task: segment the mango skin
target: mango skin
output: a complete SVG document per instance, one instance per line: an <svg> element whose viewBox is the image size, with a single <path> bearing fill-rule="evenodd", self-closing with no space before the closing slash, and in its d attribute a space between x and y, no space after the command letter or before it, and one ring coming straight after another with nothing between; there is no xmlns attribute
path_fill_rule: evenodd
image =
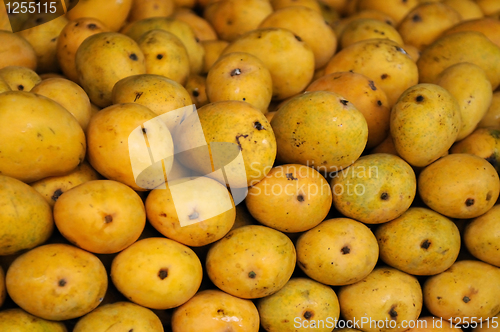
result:
<svg viewBox="0 0 500 332"><path fill-rule="evenodd" d="M41 74L60 71L59 64L56 57L57 49L57 40L61 32L69 21L65 16L59 16L58 18L52 19L49 14L41 13L34 13L23 25L23 30L16 33L28 41L35 51L37 59L37 72Z"/></svg>
<svg viewBox="0 0 500 332"><path fill-rule="evenodd" d="M500 47L491 42L485 35L479 32L471 31L463 31L443 36L439 38L423 50L417 62L419 79L419 83L434 83L441 72L452 65L462 62L469 62L477 65L484 70L490 81L493 91L500 85Z"/></svg>
<svg viewBox="0 0 500 332"><path fill-rule="evenodd" d="M173 332L189 332L194 331L203 332L224 331L247 332L255 332L259 331L259 313L254 303L249 300L239 298L218 290L212 289L199 292L187 302L174 310L172 317L172 328Z"/></svg>
<svg viewBox="0 0 500 332"><path fill-rule="evenodd" d="M285 286L276 293L262 299L258 300L257 305L261 319L261 323L265 330L269 332L292 331L301 331L309 329L302 328L295 330L296 318L300 316L300 321L311 319L313 320L324 320L325 323L331 321L331 326L339 317L340 310L338 299L333 289L316 281L306 278L291 278ZM320 326L314 329L315 331L330 332L332 328Z"/></svg>
<svg viewBox="0 0 500 332"><path fill-rule="evenodd" d="M376 321L395 320L396 328L385 328L381 329L366 325L363 329L366 332L378 332L382 331L401 332L406 331L406 328L402 327L402 321L416 320L420 315L422 308L423 299L421 287L416 277L390 267L382 266L376 268L363 280L351 285L341 287L337 294L338 294L341 311L341 315L347 320L360 319L363 317L371 317L371 319ZM359 302L359 298L364 299Z"/></svg>
<svg viewBox="0 0 500 332"><path fill-rule="evenodd" d="M266 114L272 97L272 81L270 72L261 60L251 54L235 52L220 57L212 66L208 72L206 84L206 92L208 97L211 102L215 102L225 100L239 100L248 102Z"/></svg>
<svg viewBox="0 0 500 332"><path fill-rule="evenodd" d="M79 319L72 332L82 332L91 331L98 332L117 331L120 329L127 332L131 329L136 332L163 332L164 330L161 322L158 316L151 310L129 302L119 301L114 303L103 305Z"/></svg>
<svg viewBox="0 0 500 332"><path fill-rule="evenodd" d="M122 79L129 76L135 75L146 74L146 69L145 58L143 52L135 41L125 35L114 32L102 32L91 36L84 40L78 49L75 56L76 66L79 83L88 95L91 102L100 107L106 107L112 105L112 90L115 84Z"/></svg>
<svg viewBox="0 0 500 332"><path fill-rule="evenodd" d="M92 17L100 20L112 31L118 31L123 26L132 7L133 0L118 0L102 2L98 0L87 0L79 3L70 10L68 11L67 15L68 19L72 21L84 17Z"/></svg>
<svg viewBox="0 0 500 332"><path fill-rule="evenodd" d="M461 127L461 117L458 102L446 89L434 84L418 84L406 90L400 97L391 112L390 129L396 150L400 156L413 166L423 167L428 165L443 155L452 145L455 141Z"/></svg>
<svg viewBox="0 0 500 332"><path fill-rule="evenodd" d="M143 34L137 41L138 45L144 53L146 66L146 73L164 76L184 86L190 72L190 66L189 57L186 48L180 39L170 32L162 30L152 30Z"/></svg>
<svg viewBox="0 0 500 332"><path fill-rule="evenodd" d="M282 28L290 30L311 47L315 60L315 69L323 68L334 54L337 48L338 41L333 31L320 13L312 9L301 6L293 6L276 10L265 18L261 23L259 28Z"/></svg>
<svg viewBox="0 0 500 332"><path fill-rule="evenodd" d="M416 194L416 179L415 174L411 166L398 156L387 154L373 154L360 157L351 167L337 173L331 183L334 205L336 209L346 216L370 224L377 224L387 222L400 216L409 208Z"/></svg>
<svg viewBox="0 0 500 332"><path fill-rule="evenodd" d="M186 23L172 17L151 17L133 22L128 26L124 28L121 32L138 42L141 37L147 32L158 29L172 33L180 40L185 47L188 55L190 67L190 74L199 74L203 68L203 59L205 55L205 51L199 40L196 38L194 30Z"/></svg>
<svg viewBox="0 0 500 332"><path fill-rule="evenodd" d="M60 195L68 190L88 181L100 179L100 175L93 169L87 161L85 161L71 172L62 176L48 177L30 184L33 188L39 192L49 204L52 208Z"/></svg>
<svg viewBox="0 0 500 332"><path fill-rule="evenodd" d="M150 237L138 241L119 253L112 261L110 276L117 289L129 300L146 308L163 310L173 308L183 304L195 295L201 284L203 272L201 263L195 252L188 247L177 242L163 237Z"/></svg>
<svg viewBox="0 0 500 332"><path fill-rule="evenodd" d="M303 41L295 36L291 31L281 28L260 28L249 32L239 37L227 46L222 55L235 52L244 52L252 54L261 60L270 72L273 84L273 100L282 100L292 96L304 90L313 78L315 65L314 54L311 48Z"/></svg>
<svg viewBox="0 0 500 332"><path fill-rule="evenodd" d="M460 109L462 123L458 134L456 140L459 141L465 138L473 132L477 125L486 114L492 101L492 88L486 73L478 66L471 63L459 63L444 70L439 76L436 81L437 84L444 88L453 95L458 102Z"/></svg>
<svg viewBox="0 0 500 332"><path fill-rule="evenodd" d="M500 127L500 91L497 91L493 93L492 100L488 110L484 116L481 120L478 125L479 128L490 127Z"/></svg>
<svg viewBox="0 0 500 332"><path fill-rule="evenodd" d="M192 104L190 96L186 89L180 84L173 80L161 75L151 74L144 74L140 75L135 75L126 77L120 80L113 86L112 93L112 104L133 103L145 106L158 115L177 110L184 107ZM182 118L179 115L175 117L163 118L162 120L170 131L181 122Z"/></svg>
<svg viewBox="0 0 500 332"><path fill-rule="evenodd" d="M453 319L454 322L458 323L458 317L462 323L467 322L474 322L470 319L474 316L476 322L490 318L496 315L500 309L500 268L491 265L480 261L464 260L455 263L447 270L426 280L422 288L423 292L425 305L433 316L442 317L445 320Z"/></svg>
<svg viewBox="0 0 500 332"><path fill-rule="evenodd" d="M0 78L0 93L2 93L8 91L12 91L12 90L8 83L1 77Z"/></svg>
<svg viewBox="0 0 500 332"><path fill-rule="evenodd" d="M367 277L375 267L379 256L378 243L371 230L364 224L355 220L347 218L335 218L324 221L314 228L302 234L296 242L297 258L298 266L311 278L324 284L337 286L353 284Z"/></svg>
<svg viewBox="0 0 500 332"><path fill-rule="evenodd" d="M368 137L368 125L362 113L355 108L353 104L337 93L325 91L314 91L298 95L286 102L272 119L271 124L275 134L278 148L277 158L280 162L301 164L313 167L322 172L335 172L348 166L358 159L366 145Z"/></svg>
<svg viewBox="0 0 500 332"><path fill-rule="evenodd" d="M223 162L236 161L226 168L226 172L231 176L232 181L231 186L238 188L247 187L257 183L266 176L272 167L276 157L276 142L273 130L262 112L250 104L242 101L229 100L216 102L205 105L189 116L174 130L173 135L176 149L187 152L177 153L178 160L185 166L202 174L206 174L222 183L226 183L220 174L212 171L211 160L216 164ZM210 145L214 143L221 142L231 143L230 148L218 149L209 148L210 156L195 149L205 142ZM242 173L236 157L239 152L241 153L246 174ZM199 122L204 132L195 129Z"/></svg>
<svg viewBox="0 0 500 332"><path fill-rule="evenodd" d="M500 217L500 205L495 205L487 212L471 221L466 227L464 233L464 241L465 245L471 254L477 258L487 263L500 267L500 229L498 221Z"/></svg>
<svg viewBox="0 0 500 332"><path fill-rule="evenodd" d="M147 121L153 119L158 116L147 107L136 103L126 103L113 105L101 110L92 117L87 128L88 159L93 168L108 179L121 182L139 191L155 188L166 181L163 176L159 177L155 176L150 172L153 168L145 169L136 180L134 176L130 157L130 153L135 157L134 161L141 160L136 155L139 148L136 144L128 144L130 135L137 127L146 124L146 132L148 128L159 130L158 135L149 135L148 140L150 145L164 148L168 155L173 155L173 145L170 133L166 127L158 127L156 122L151 123ZM172 165L172 158L165 158L165 172L170 172ZM142 160L148 167L151 160Z"/></svg>
<svg viewBox="0 0 500 332"><path fill-rule="evenodd" d="M61 322L50 321L34 316L19 308L13 308L11 309L7 309L0 312L0 330L5 331L18 331L41 332L67 332L66 326Z"/></svg>
<svg viewBox="0 0 500 332"><path fill-rule="evenodd" d="M404 272L414 275L434 275L442 272L451 266L457 258L460 250L460 234L456 225L449 219L427 208L412 207L399 217L378 227L375 232L379 245L381 259L386 263ZM406 234L405 238L401 234Z"/></svg>
<svg viewBox="0 0 500 332"><path fill-rule="evenodd" d="M461 141L455 143L450 149L450 153L464 153L476 155L486 160L500 173L500 128L488 127L490 128L479 128L477 129Z"/></svg>
<svg viewBox="0 0 500 332"><path fill-rule="evenodd" d="M295 267L296 259L296 252L292 241L284 234L276 230L260 225L249 225L232 230L223 238L217 242L209 249L206 260L206 270L211 281L222 290L232 295L247 299L259 298L273 294L283 287L289 280Z"/></svg>
<svg viewBox="0 0 500 332"><path fill-rule="evenodd" d="M420 51L424 49L438 38L447 29L457 24L461 21L461 16L456 10L449 6L439 2L431 2L421 4L412 9L400 23L398 27L398 31L401 35L405 43L414 46Z"/></svg>
<svg viewBox="0 0 500 332"><path fill-rule="evenodd" d="M138 239L146 225L146 213L140 196L128 186L119 182L108 180L95 180L86 182L68 191L58 199L54 206L54 221L60 233L74 245L90 252L102 254L110 254L119 252L128 247Z"/></svg>
<svg viewBox="0 0 500 332"><path fill-rule="evenodd" d="M386 93L373 81L361 74L352 72L339 72L326 75L319 78L314 81L307 87L306 91L315 91L324 90L337 93L344 97L354 105L364 116L368 126L368 137L366 147L369 148L374 147L382 142L387 136L389 132L389 128L390 110Z"/></svg>
<svg viewBox="0 0 500 332"><path fill-rule="evenodd" d="M8 66L0 69L0 79L3 79L9 86L11 91L31 91L31 89L42 81L41 77L33 70L27 67L19 66Z"/></svg>
<svg viewBox="0 0 500 332"><path fill-rule="evenodd" d="M6 282L8 294L19 307L34 315L44 319L59 321L76 318L88 313L97 307L103 299L108 286L108 279L105 267L96 256L84 250L62 243L54 243L37 247L19 256L10 266L6 275Z"/></svg>
<svg viewBox="0 0 500 332"><path fill-rule="evenodd" d="M0 255L9 255L25 249L30 249L45 242L53 232L54 226L52 211L49 205L38 192L26 184L16 179L4 175L0 175L0 208L2 213L0 237L1 241L0 250Z"/></svg>
<svg viewBox="0 0 500 332"><path fill-rule="evenodd" d="M374 81L376 85L382 89L387 95L389 106L392 107L403 92L407 89L418 83L418 69L416 64L398 43L388 39L368 39L353 44L343 49L332 57L325 68L325 75L337 72L344 72L353 71L364 75Z"/></svg>
<svg viewBox="0 0 500 332"><path fill-rule="evenodd" d="M247 207L252 216L262 224L284 232L301 232L309 230L322 222L329 212L332 204L332 196L330 186L324 177L311 167L295 164L275 166L262 181L249 188L245 201ZM281 208L276 209L277 205Z"/></svg>
<svg viewBox="0 0 500 332"><path fill-rule="evenodd" d="M179 181L186 181L183 192L176 194L175 201L169 188L155 189L150 192L146 199L145 204L148 221L154 228L167 237L190 247L198 247L207 245L218 240L228 233L233 225L236 217L236 211L232 197L226 186L208 177L199 177L195 178L185 178ZM181 225L177 209L186 211L186 215L195 212L197 213L197 218L188 218L192 224ZM204 214L213 215L214 211L222 212L207 219ZM177 182L170 179L169 174L169 186ZM228 201L231 201L231 208L226 210Z"/></svg>
<svg viewBox="0 0 500 332"><path fill-rule="evenodd" d="M0 140L2 144L0 158L0 173L16 178L27 183L39 180L49 176L56 176L64 174L73 170L83 161L86 150L85 134L75 118L65 109L57 103L45 97L26 92L16 91L11 91L0 94Z"/></svg>
<svg viewBox="0 0 500 332"><path fill-rule="evenodd" d="M466 154L450 154L440 159L423 169L418 178L417 186L419 194L425 204L435 211L451 218L465 219L477 217L491 209L499 197L500 183L498 174L492 165L484 159L474 155ZM466 178L463 174L467 174Z"/></svg>
<svg viewBox="0 0 500 332"><path fill-rule="evenodd" d="M16 34L0 28L0 38L1 44L0 49L0 53L2 53L2 58L0 61L0 68L8 66L22 66L36 71L37 63L37 59L35 51L28 41Z"/></svg>
<svg viewBox="0 0 500 332"><path fill-rule="evenodd" d="M76 118L84 131L86 130L91 116L91 106L89 98L84 90L79 85L67 79L54 77L45 79L36 85L31 90L31 92L42 95L55 101L62 106Z"/></svg>

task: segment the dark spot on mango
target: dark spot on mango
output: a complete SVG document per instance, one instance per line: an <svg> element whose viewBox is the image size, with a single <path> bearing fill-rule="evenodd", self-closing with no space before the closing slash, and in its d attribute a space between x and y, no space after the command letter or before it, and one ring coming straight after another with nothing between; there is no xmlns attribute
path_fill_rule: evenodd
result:
<svg viewBox="0 0 500 332"><path fill-rule="evenodd" d="M135 103L143 94L143 92L136 92L136 96L134 100Z"/></svg>
<svg viewBox="0 0 500 332"><path fill-rule="evenodd" d="M161 213L160 216L163 217L167 217L167 214L165 213Z"/></svg>
<svg viewBox="0 0 500 332"><path fill-rule="evenodd" d="M19 91L23 91L24 90L24 86L22 85L18 85L18 89Z"/></svg>
<svg viewBox="0 0 500 332"><path fill-rule="evenodd" d="M105 219L105 223L107 224L112 222L113 221L113 217L110 215L106 215L104 219Z"/></svg>
<svg viewBox="0 0 500 332"><path fill-rule="evenodd" d="M466 198L465 205L469 207L470 206L472 206L475 202L476 201L472 198L468 198L467 200Z"/></svg>
<svg viewBox="0 0 500 332"><path fill-rule="evenodd" d="M199 213L196 211L194 211L188 216L190 220L193 220L198 218L199 217Z"/></svg>
<svg viewBox="0 0 500 332"><path fill-rule="evenodd" d="M58 286L63 287L64 287L67 283L65 279L60 279L58 282Z"/></svg>
<svg viewBox="0 0 500 332"><path fill-rule="evenodd" d="M397 306L393 305L390 310L389 313L389 314L391 318L391 319L396 320L396 319L398 315L397 310L396 312L395 307Z"/></svg>
<svg viewBox="0 0 500 332"><path fill-rule="evenodd" d="M160 269L158 273L158 277L162 280L164 280L168 275L168 269L164 268L163 268L161 269Z"/></svg>
<svg viewBox="0 0 500 332"><path fill-rule="evenodd" d="M486 196L486 201L487 201L491 200L492 196L492 192L490 191L489 191Z"/></svg>
<svg viewBox="0 0 500 332"><path fill-rule="evenodd" d="M418 102L422 102L424 99L425 98L421 95L419 95L414 99Z"/></svg>
<svg viewBox="0 0 500 332"><path fill-rule="evenodd" d="M134 61L137 61L138 59L137 55L134 53L133 53L129 55L129 58Z"/></svg>
<svg viewBox="0 0 500 332"><path fill-rule="evenodd" d="M159 54L155 57L159 60L161 60L163 57L163 55L161 54Z"/></svg>
<svg viewBox="0 0 500 332"><path fill-rule="evenodd" d="M298 179L293 176L293 173L286 173L286 178L289 180L296 180Z"/></svg>
<svg viewBox="0 0 500 332"><path fill-rule="evenodd" d="M471 299L467 296L464 296L462 300L463 300L464 303L468 303L470 300Z"/></svg>
<svg viewBox="0 0 500 332"><path fill-rule="evenodd" d="M239 68L235 68L237 69L232 70L230 74L231 76L232 77L236 75L240 75L241 74L241 70Z"/></svg>
<svg viewBox="0 0 500 332"><path fill-rule="evenodd" d="M421 16L418 14L416 14L412 16L412 21L415 22L421 22L422 20Z"/></svg>
<svg viewBox="0 0 500 332"><path fill-rule="evenodd" d="M91 23L87 25L87 28L91 30L95 30L97 27L97 25L93 23Z"/></svg>
<svg viewBox="0 0 500 332"><path fill-rule="evenodd" d="M300 37L296 35L294 35L297 41L298 40L300 43L302 41L301 37Z"/></svg>
<svg viewBox="0 0 500 332"><path fill-rule="evenodd" d="M225 315L225 313L223 309L219 309L218 308L217 313L221 315Z"/></svg>
<svg viewBox="0 0 500 332"><path fill-rule="evenodd" d="M51 197L51 198L54 202L58 200L58 199L63 193L61 189L60 188L56 190L55 190L52 196Z"/></svg>
<svg viewBox="0 0 500 332"><path fill-rule="evenodd" d="M313 313L310 311L308 310L304 312L303 317L308 320L312 318L313 317Z"/></svg>
<svg viewBox="0 0 500 332"><path fill-rule="evenodd" d="M303 202L305 200L303 195L299 195L298 194L297 199L299 202Z"/></svg>
<svg viewBox="0 0 500 332"><path fill-rule="evenodd" d="M346 105L350 102L349 101L341 99L340 102L342 104L345 106L348 106Z"/></svg>
<svg viewBox="0 0 500 332"><path fill-rule="evenodd" d="M381 80L382 78L383 80L388 78L390 76L387 74L382 74L381 76Z"/></svg>
<svg viewBox="0 0 500 332"><path fill-rule="evenodd" d="M348 246L344 246L341 250L342 254L345 255L350 253L350 248Z"/></svg>
<svg viewBox="0 0 500 332"><path fill-rule="evenodd" d="M260 122L257 121L253 123L254 128L255 128L260 131L261 130L265 130L265 129Z"/></svg>
<svg viewBox="0 0 500 332"><path fill-rule="evenodd" d="M248 273L248 277L254 279L256 277L256 273L253 271L252 271Z"/></svg>
<svg viewBox="0 0 500 332"><path fill-rule="evenodd" d="M238 145L241 151L243 150L241 144L239 140L242 136L244 138L248 137L248 135L244 135L240 134L235 137L235 138Z"/></svg>
<svg viewBox="0 0 500 332"><path fill-rule="evenodd" d="M377 100L377 104L378 106L382 106L382 102L379 100Z"/></svg>
<svg viewBox="0 0 500 332"><path fill-rule="evenodd" d="M192 91L192 94L194 97L198 97L199 95L198 89L197 88Z"/></svg>
<svg viewBox="0 0 500 332"><path fill-rule="evenodd" d="M370 88L374 91L378 90L377 89L375 86L374 81L370 80L369 80L368 84Z"/></svg>
<svg viewBox="0 0 500 332"><path fill-rule="evenodd" d="M380 196L381 199L384 200L388 200L389 198L389 194L387 192L383 192Z"/></svg>
<svg viewBox="0 0 500 332"><path fill-rule="evenodd" d="M431 243L427 238L426 240L425 240L421 243L420 247L424 249L428 249L430 247Z"/></svg>
<svg viewBox="0 0 500 332"><path fill-rule="evenodd" d="M146 128L142 128L143 135L144 134L148 133L147 132L147 129Z"/></svg>

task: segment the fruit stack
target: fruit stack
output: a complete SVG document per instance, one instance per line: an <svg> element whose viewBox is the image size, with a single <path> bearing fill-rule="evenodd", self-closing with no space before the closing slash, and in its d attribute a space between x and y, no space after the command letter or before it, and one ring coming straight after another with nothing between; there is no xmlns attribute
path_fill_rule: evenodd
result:
<svg viewBox="0 0 500 332"><path fill-rule="evenodd" d="M111 331L146 332L216 332L361 331L365 332L500 331L500 19L500 0L152 0L10 1L0 3L0 331L100 332Z"/></svg>

